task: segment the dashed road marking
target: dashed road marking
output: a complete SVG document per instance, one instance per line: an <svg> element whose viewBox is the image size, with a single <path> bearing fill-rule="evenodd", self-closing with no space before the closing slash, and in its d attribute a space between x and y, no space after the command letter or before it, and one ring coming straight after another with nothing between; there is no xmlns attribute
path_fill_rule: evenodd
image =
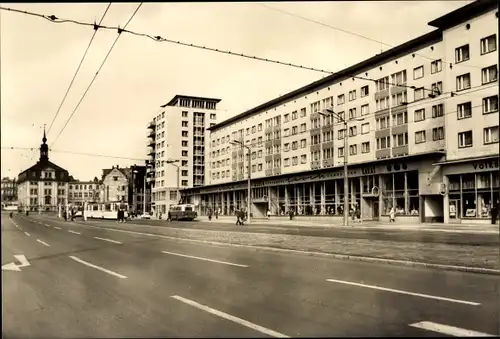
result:
<svg viewBox="0 0 500 339"><path fill-rule="evenodd" d="M461 337L494 337L494 335L480 332L461 328L442 324L437 323L428 321L422 321L422 322L411 324L409 326L435 332L452 336Z"/></svg>
<svg viewBox="0 0 500 339"><path fill-rule="evenodd" d="M23 232L28 236L30 236L30 234L26 232Z"/></svg>
<svg viewBox="0 0 500 339"><path fill-rule="evenodd" d="M272 330L250 322L223 312L209 307L196 302L176 295L177 296L172 296L172 298L204 311L218 316L225 319L244 326L264 334L268 335L272 337L281 338L289 338L289 336Z"/></svg>
<svg viewBox="0 0 500 339"><path fill-rule="evenodd" d="M121 242L110 239L103 238L97 237L93 237L96 239L100 240L114 243L118 244L122 244Z"/></svg>
<svg viewBox="0 0 500 339"><path fill-rule="evenodd" d="M195 259L211 262L228 265L240 267L248 267L248 265L245 265L232 263L211 259L200 257L193 256L177 253L172 252L162 251L162 253L167 254Z"/></svg>
<svg viewBox="0 0 500 339"><path fill-rule="evenodd" d="M109 274L117 277L122 279L126 279L128 277L112 271L99 266L93 264L78 258L74 256L70 256L70 258L89 267L96 269Z"/></svg>
<svg viewBox="0 0 500 339"><path fill-rule="evenodd" d="M68 232L79 235L81 235L81 233L71 230L68 230Z"/></svg>
<svg viewBox="0 0 500 339"><path fill-rule="evenodd" d="M37 243L38 242L48 247L49 247L51 246L47 243L39 239L37 239Z"/></svg>
<svg viewBox="0 0 500 339"><path fill-rule="evenodd" d="M55 226L54 227L54 228L60 230L62 228Z"/></svg>
<svg viewBox="0 0 500 339"><path fill-rule="evenodd" d="M332 279L327 279L327 281L337 283L373 289L402 294L420 297L430 299L445 301L464 304L475 306L481 305L480 303L443 297L436 296L419 293L405 291L388 288L372 285L358 283L340 280Z"/></svg>
<svg viewBox="0 0 500 339"><path fill-rule="evenodd" d="M46 227L50 227L50 225L49 224L45 224Z"/></svg>

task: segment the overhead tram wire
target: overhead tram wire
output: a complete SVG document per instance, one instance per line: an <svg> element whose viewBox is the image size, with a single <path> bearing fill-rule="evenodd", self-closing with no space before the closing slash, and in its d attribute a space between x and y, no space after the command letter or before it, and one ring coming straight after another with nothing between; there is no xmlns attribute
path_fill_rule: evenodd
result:
<svg viewBox="0 0 500 339"><path fill-rule="evenodd" d="M272 10L286 14L293 17L299 18L303 20L311 22L331 29L362 38L369 41L384 45L393 49L395 46L360 34L342 29L322 22L293 13L286 11L285 10L260 3L256 4ZM473 65L461 64L457 64L457 66L482 69L483 67ZM412 53L423 58L433 61L437 60L436 59L417 53ZM442 59L443 63L449 63L444 59Z"/></svg>
<svg viewBox="0 0 500 339"><path fill-rule="evenodd" d="M122 156L115 156L99 154L89 153L77 152L65 151L61 150L49 149L50 152L58 153L62 153L74 155L82 155L86 156L99 157L115 159L133 160L140 161L144 161L147 159L145 158L124 157ZM28 147L17 147L11 146L13 147L2 146L1 149L4 150L14 150L23 151L30 150L28 151L37 150L39 149L35 147L30 148Z"/></svg>
<svg viewBox="0 0 500 339"><path fill-rule="evenodd" d="M237 53L210 47L164 38L158 35L154 36L149 34L136 32L113 26L98 25L100 29L113 30L117 30L122 33L128 33L134 35L148 38L156 42L163 42L181 45L184 46L230 55L282 65L301 69L324 73L330 75L336 74L336 72L317 68L309 67L277 60L254 56L241 53ZM42 14L23 11L2 7L0 5L0 10L8 10L28 15L32 15L44 18L53 23L70 23L85 26L94 27L95 24L91 23L67 19L61 19L53 15L48 16ZM346 79L350 78L375 82L379 80L355 75L347 75ZM400 84L395 84L387 81L386 84L405 88L416 89L416 86ZM426 90L432 92L432 89L424 88Z"/></svg>
<svg viewBox="0 0 500 339"><path fill-rule="evenodd" d="M81 67L92 44L98 30L98 26L102 23L112 3L109 3L104 12L99 22L99 24L94 26L94 32L84 53L69 85L57 110L53 118L47 131L47 135L49 134L52 127L56 119L59 114L62 107L77 76ZM36 153L35 151L31 157L31 161Z"/></svg>
<svg viewBox="0 0 500 339"><path fill-rule="evenodd" d="M69 123L86 96L88 92L94 83L96 79L111 53L119 39L121 34L135 16L143 3L141 2L138 6L122 29L120 27L116 27L118 34L116 38L107 53L103 61L95 74L89 85L83 94L80 100L73 111L63 127L52 143L51 146L52 146L56 143L58 139ZM103 26L97 25L100 29Z"/></svg>
<svg viewBox="0 0 500 339"><path fill-rule="evenodd" d="M93 42L98 30L99 25L102 23L112 3L110 2L106 8L98 24L94 26L94 32L85 51L73 77L65 93L63 98L53 119L47 131L47 134L49 134L52 127L63 105L72 86L86 57L89 50Z"/></svg>

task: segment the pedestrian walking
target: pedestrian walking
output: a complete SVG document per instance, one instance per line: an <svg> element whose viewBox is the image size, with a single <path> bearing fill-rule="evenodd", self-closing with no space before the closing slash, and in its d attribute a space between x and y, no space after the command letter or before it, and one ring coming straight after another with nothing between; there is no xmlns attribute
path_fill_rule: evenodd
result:
<svg viewBox="0 0 500 339"><path fill-rule="evenodd" d="M289 214L289 219L292 220L293 220L294 212L290 207L288 214Z"/></svg>
<svg viewBox="0 0 500 339"><path fill-rule="evenodd" d="M390 223L396 222L395 221L395 212L394 207L391 207L389 214L390 220L389 219Z"/></svg>
<svg viewBox="0 0 500 339"><path fill-rule="evenodd" d="M271 215L271 212L269 208L267 211L267 219L270 219Z"/></svg>
<svg viewBox="0 0 500 339"><path fill-rule="evenodd" d="M219 208L216 208L215 211L214 215L215 213L215 218L218 219L219 212Z"/></svg>
<svg viewBox="0 0 500 339"><path fill-rule="evenodd" d="M496 224L497 222L498 217L500 210L499 211L499 206L496 204L494 204L493 208L491 210L491 224Z"/></svg>
<svg viewBox="0 0 500 339"><path fill-rule="evenodd" d="M212 219L212 209L209 209L208 212L208 218L210 222Z"/></svg>
<svg viewBox="0 0 500 339"><path fill-rule="evenodd" d="M169 209L167 216L167 222L173 221L172 220L171 212Z"/></svg>
<svg viewBox="0 0 500 339"><path fill-rule="evenodd" d="M236 210L236 216L237 218L236 225L244 225L243 222L244 214L242 210Z"/></svg>

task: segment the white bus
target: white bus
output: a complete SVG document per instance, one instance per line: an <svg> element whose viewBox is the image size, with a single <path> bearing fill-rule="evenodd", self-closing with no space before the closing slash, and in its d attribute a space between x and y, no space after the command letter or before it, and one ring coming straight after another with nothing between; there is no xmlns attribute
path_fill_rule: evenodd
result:
<svg viewBox="0 0 500 339"><path fill-rule="evenodd" d="M117 220L118 212L119 209L123 209L125 212L125 218L128 218L128 204L119 202L90 202L92 203L87 203L86 210L84 211L87 218L102 219L108 219Z"/></svg>

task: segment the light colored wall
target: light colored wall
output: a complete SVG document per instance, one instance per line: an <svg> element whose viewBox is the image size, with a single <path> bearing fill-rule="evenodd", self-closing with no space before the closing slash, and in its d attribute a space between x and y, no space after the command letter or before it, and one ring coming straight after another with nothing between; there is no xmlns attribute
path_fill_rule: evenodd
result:
<svg viewBox="0 0 500 339"><path fill-rule="evenodd" d="M483 115L482 106L482 98L499 94L498 80L489 88L485 88L492 85L482 86L481 69L493 65L498 65L498 20L495 16L496 9L486 13L443 32L445 47L445 58L448 64L445 68L448 80L445 84L445 91L456 91L456 77L469 72L471 76L471 89L459 92L457 96L447 99L446 110L452 112L446 115L446 141L447 159L453 160L472 157L498 154L498 143L490 145L483 145L483 128L491 126L497 126L499 119L498 112ZM497 34L497 51L484 55L480 55L480 40L492 34ZM458 149L458 133L473 129L473 147ZM472 118L457 120L457 105L468 101L472 102ZM455 48L469 43L470 53L470 60L455 64ZM467 23L471 25L469 31L465 27ZM449 67L450 62L453 67Z"/></svg>

